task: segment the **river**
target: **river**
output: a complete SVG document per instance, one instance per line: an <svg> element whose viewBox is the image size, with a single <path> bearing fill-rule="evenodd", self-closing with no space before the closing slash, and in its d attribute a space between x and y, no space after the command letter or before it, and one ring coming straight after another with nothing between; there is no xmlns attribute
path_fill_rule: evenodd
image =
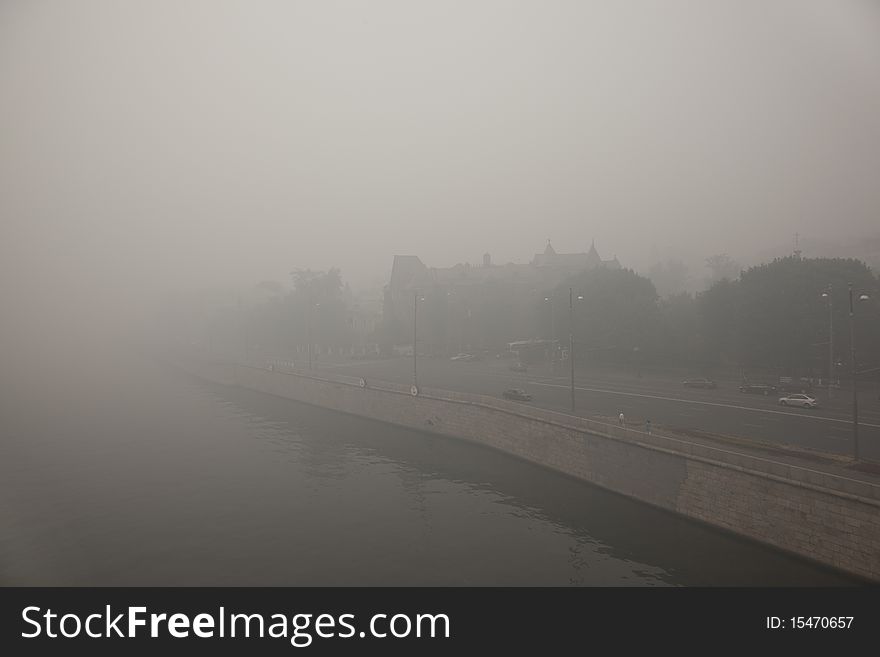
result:
<svg viewBox="0 0 880 657"><path fill-rule="evenodd" d="M0 585L594 585L607 586L848 585L851 579L802 560L605 491L483 447L377 423L247 391L206 384L147 357L123 351L98 360L70 354L26 368L15 380L3 377L0 410Z"/></svg>

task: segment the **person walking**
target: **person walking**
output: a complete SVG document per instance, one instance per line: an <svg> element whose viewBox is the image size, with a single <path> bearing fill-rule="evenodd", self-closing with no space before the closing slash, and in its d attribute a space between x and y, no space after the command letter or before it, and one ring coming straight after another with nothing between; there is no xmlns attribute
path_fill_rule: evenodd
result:
<svg viewBox="0 0 880 657"><path fill-rule="evenodd" d="M620 427L621 426L625 426L625 417L623 412L621 411L618 417Z"/></svg>
<svg viewBox="0 0 880 657"><path fill-rule="evenodd" d="M646 433L650 435L652 432L651 422L650 419L646 419L646 425L645 423Z"/></svg>

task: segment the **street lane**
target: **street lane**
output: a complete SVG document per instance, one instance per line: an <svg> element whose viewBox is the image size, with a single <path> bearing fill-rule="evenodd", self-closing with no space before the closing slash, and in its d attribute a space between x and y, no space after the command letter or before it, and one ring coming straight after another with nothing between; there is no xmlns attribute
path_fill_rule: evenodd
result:
<svg viewBox="0 0 880 657"><path fill-rule="evenodd" d="M654 376L637 378L632 373L599 372L576 378L576 412L584 416L612 419L623 411L629 425L642 428L649 419L655 431L699 432L802 447L848 456L853 450L851 400L846 390L835 390L834 400L828 401L824 391L816 393L821 407L812 410L778 406L778 396L745 395L727 380L713 390L682 388L680 378ZM533 405L570 412L570 379L541 367L522 373L509 371L510 361L491 360L472 362L458 362L429 358L419 358L419 385L497 396L507 387L522 387L533 395ZM319 370L406 383L412 382L412 358L396 358L373 361L345 361L321 364ZM866 390L860 396L859 440L861 457L880 461L880 411L876 391Z"/></svg>

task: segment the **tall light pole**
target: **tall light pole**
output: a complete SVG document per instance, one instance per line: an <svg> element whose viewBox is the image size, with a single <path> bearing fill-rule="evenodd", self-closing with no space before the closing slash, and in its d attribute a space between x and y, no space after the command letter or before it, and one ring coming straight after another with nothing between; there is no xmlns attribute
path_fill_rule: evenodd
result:
<svg viewBox="0 0 880 657"><path fill-rule="evenodd" d="M854 293L852 283L849 283L849 310L851 353L851 366L853 397L853 452L854 460L859 460L858 414L857 377L856 353L854 340L855 336L854 319ZM861 294L858 300L863 301L870 299L868 294Z"/></svg>
<svg viewBox="0 0 880 657"><path fill-rule="evenodd" d="M413 306L413 385L417 387L417 321L418 291L414 291Z"/></svg>
<svg viewBox="0 0 880 657"><path fill-rule="evenodd" d="M550 357L551 367L555 360L555 315L553 301L553 295L544 297L544 302L549 302L551 322L551 331L550 340L551 344Z"/></svg>
<svg viewBox="0 0 880 657"><path fill-rule="evenodd" d="M575 411L574 357L573 348L573 292L570 286L569 293L569 349L570 371L570 390L571 412Z"/></svg>
<svg viewBox="0 0 880 657"><path fill-rule="evenodd" d="M308 367L309 371L312 371L312 303L309 302L307 317L307 341L308 363Z"/></svg>
<svg viewBox="0 0 880 657"><path fill-rule="evenodd" d="M570 391L571 411L575 413L575 369L573 345L574 344L573 337L574 330L573 321L573 290L570 286L569 295L569 349L570 371ZM578 295L576 300L583 300L583 295Z"/></svg>
<svg viewBox="0 0 880 657"><path fill-rule="evenodd" d="M320 303L316 303L310 299L308 303L307 320L307 338L308 346L307 344L308 358L308 368L311 372L313 368L312 354L313 352L312 343L312 317L314 310L312 309L320 307Z"/></svg>
<svg viewBox="0 0 880 657"><path fill-rule="evenodd" d="M425 299L423 298L420 299L418 290L414 290L413 307L413 385L417 387L418 386L417 373L417 315L418 301Z"/></svg>
<svg viewBox="0 0 880 657"><path fill-rule="evenodd" d="M827 394L829 401L832 397L833 365L834 364L833 355L833 315L832 292L832 285L829 284L826 292L822 293L822 297L827 299L828 303L829 319L829 361Z"/></svg>

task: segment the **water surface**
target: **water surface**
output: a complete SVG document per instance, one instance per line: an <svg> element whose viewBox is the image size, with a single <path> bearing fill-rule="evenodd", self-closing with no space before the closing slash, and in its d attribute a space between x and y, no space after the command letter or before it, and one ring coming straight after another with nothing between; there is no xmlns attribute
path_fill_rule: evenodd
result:
<svg viewBox="0 0 880 657"><path fill-rule="evenodd" d="M479 446L385 425L239 389L206 384L148 358L122 352L118 356L89 362L72 355L3 383L0 430L0 581L4 585L693 585L832 585L853 583L840 574Z"/></svg>

